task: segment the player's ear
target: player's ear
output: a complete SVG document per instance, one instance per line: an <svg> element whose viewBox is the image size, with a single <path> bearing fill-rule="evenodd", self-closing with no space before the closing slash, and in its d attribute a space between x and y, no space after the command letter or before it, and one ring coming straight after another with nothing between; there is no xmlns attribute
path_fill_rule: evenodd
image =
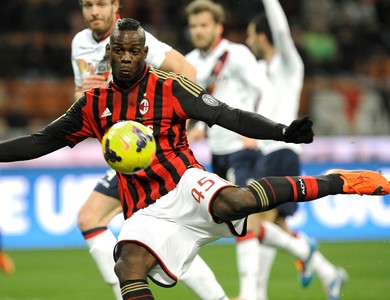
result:
<svg viewBox="0 0 390 300"><path fill-rule="evenodd" d="M105 48L105 55L108 56L110 55L111 49L110 44L108 43Z"/></svg>
<svg viewBox="0 0 390 300"><path fill-rule="evenodd" d="M149 49L148 46L145 46L144 49L144 59L146 59L148 52Z"/></svg>

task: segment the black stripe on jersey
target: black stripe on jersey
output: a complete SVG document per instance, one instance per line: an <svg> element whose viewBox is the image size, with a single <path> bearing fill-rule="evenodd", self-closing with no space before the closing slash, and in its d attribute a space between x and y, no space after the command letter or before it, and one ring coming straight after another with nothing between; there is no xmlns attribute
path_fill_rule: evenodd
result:
<svg viewBox="0 0 390 300"><path fill-rule="evenodd" d="M121 99L120 116L120 120L127 120L128 118L127 116L129 104L130 99L129 98L131 94L132 93L121 93Z"/></svg>
<svg viewBox="0 0 390 300"><path fill-rule="evenodd" d="M93 106L92 109L93 114L96 125L97 126L99 131L102 132L101 119L100 120L99 107L99 101L101 101L100 96L100 90L99 88L95 88L93 93L92 106Z"/></svg>
<svg viewBox="0 0 390 300"><path fill-rule="evenodd" d="M112 112L114 112L113 101L113 91L110 87L109 89L105 89L106 93L107 93L106 98L106 102L105 100L106 105L106 109L107 108ZM112 122L113 114L112 114L106 117L106 124L112 124Z"/></svg>
<svg viewBox="0 0 390 300"><path fill-rule="evenodd" d="M166 79L171 78L177 81L183 88L196 97L202 92L202 88L187 78L181 75L178 75L174 73L170 73L160 70L151 68L151 73L153 73L159 77L159 78Z"/></svg>

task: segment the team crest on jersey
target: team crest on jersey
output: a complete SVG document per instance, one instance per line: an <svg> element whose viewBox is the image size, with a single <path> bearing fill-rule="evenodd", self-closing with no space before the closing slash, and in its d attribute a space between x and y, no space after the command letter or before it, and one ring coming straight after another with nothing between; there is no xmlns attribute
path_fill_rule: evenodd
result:
<svg viewBox="0 0 390 300"><path fill-rule="evenodd" d="M204 103L210 106L218 106L219 102L219 101L212 96L208 94L204 94L203 96L202 94L202 99Z"/></svg>
<svg viewBox="0 0 390 300"><path fill-rule="evenodd" d="M150 104L148 100L144 98L140 103L139 106L139 110L142 115L146 114L149 110L150 106Z"/></svg>

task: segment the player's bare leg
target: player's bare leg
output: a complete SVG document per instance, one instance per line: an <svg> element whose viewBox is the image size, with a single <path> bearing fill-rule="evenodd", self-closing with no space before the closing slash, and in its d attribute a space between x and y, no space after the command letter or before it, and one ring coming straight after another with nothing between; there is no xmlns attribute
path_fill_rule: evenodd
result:
<svg viewBox="0 0 390 300"><path fill-rule="evenodd" d="M118 245L116 256L118 258L114 269L116 274L119 279L120 283L122 296L124 300L129 299L137 299L150 300L154 299L147 281L147 276L151 269L157 265L156 259L144 247L133 243L123 242Z"/></svg>

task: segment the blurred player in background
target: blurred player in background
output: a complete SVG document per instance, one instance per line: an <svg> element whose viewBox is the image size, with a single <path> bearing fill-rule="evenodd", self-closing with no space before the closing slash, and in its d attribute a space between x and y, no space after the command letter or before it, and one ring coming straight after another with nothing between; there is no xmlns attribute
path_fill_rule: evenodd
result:
<svg viewBox="0 0 390 300"><path fill-rule="evenodd" d="M74 97L77 101L83 95L85 90L95 87L105 86L111 78L111 70L109 61L107 60L105 47L109 43L110 33L119 15L119 0L80 0L84 20L87 28L76 34L72 42L72 65L74 73L75 87ZM119 199L118 188L118 183L115 171L109 169L98 183L81 209L78 216L78 225L85 239L90 252L104 279L112 288L117 299L122 299L118 279L114 272L113 250L116 243L116 238L108 226L112 219L122 211ZM150 48L146 60L147 64L164 70L182 74L191 79L195 78L195 69L181 54L170 46L158 40L146 31L146 45ZM198 256L186 274L181 278L182 282L193 290L201 299L208 300L227 299L223 290L217 281L213 273L204 261ZM111 111L104 111L105 116L110 116Z"/></svg>
<svg viewBox="0 0 390 300"><path fill-rule="evenodd" d="M277 95L275 99L266 99L259 104L257 112L277 122L290 122L298 117L300 97L304 79L304 65L292 39L286 16L278 0L262 0L266 13L258 15L249 23L247 30L247 44L259 60L260 67L274 86ZM265 245L265 240L283 240L287 243L291 238L279 233L274 227L264 221L275 223L292 237L302 240L303 245L307 239L311 245L311 253L308 260L299 262L300 274L300 281L303 287L307 287L311 281L314 273L318 275L326 291L328 299L339 299L342 286L347 278L345 270L330 263L319 251L315 251L315 241L304 235L296 235L288 226L286 218L293 215L297 210L297 203L290 202L266 212L249 216L250 222L261 228L260 244L257 238L239 240L237 244L237 255L240 278L240 285L243 292L242 298L260 300L267 299L267 290L268 280L276 252L276 248ZM259 160L256 177L275 176L297 176L301 174L300 153L300 145L282 143L275 141L259 141L261 151L265 155ZM259 256L260 264L253 264L256 256ZM257 278L256 282L247 279L248 275ZM247 294L256 296L250 298Z"/></svg>
<svg viewBox="0 0 390 300"><path fill-rule="evenodd" d="M245 46L233 43L223 38L224 10L222 6L207 0L197 0L190 3L186 8L186 12L191 40L196 48L185 56L197 69L196 82L217 98L222 100L231 106L254 111L256 102L259 98L261 107L266 103L275 103L280 96L275 88L270 82L266 73L258 68L255 56ZM316 247L309 240L298 238L285 232L279 227L274 224L274 220L265 218L261 227L256 219L250 217L248 224L248 234L244 237L238 239L237 247L238 265L240 276L240 297L249 300L258 298L257 293L262 294L262 299L266 299L266 288L270 267L259 268L264 265L263 256L259 256L260 246L259 239L268 246L264 252L268 249L272 249L271 254L275 252L275 247L281 249L300 259L305 267L310 268L309 263ZM214 126L206 131L212 154L212 166L213 172L240 186L244 186L254 178L258 178L255 165L261 160L256 141L241 136L218 126ZM198 122L190 132L189 141L195 141L206 136L204 124ZM292 114L288 118L288 122L292 120L291 116L296 115L300 99L293 96L290 97ZM304 280L307 285L312 278L312 272L306 271ZM282 161L291 157L282 151ZM285 107L277 106L280 111L285 111ZM292 146L283 146L287 149L296 149ZM291 80L297 80L302 84L299 77L295 77Z"/></svg>
<svg viewBox="0 0 390 300"><path fill-rule="evenodd" d="M9 255L3 250L2 238L1 231L0 232L0 270L2 270L5 274L10 275L15 273L15 266L13 261Z"/></svg>

